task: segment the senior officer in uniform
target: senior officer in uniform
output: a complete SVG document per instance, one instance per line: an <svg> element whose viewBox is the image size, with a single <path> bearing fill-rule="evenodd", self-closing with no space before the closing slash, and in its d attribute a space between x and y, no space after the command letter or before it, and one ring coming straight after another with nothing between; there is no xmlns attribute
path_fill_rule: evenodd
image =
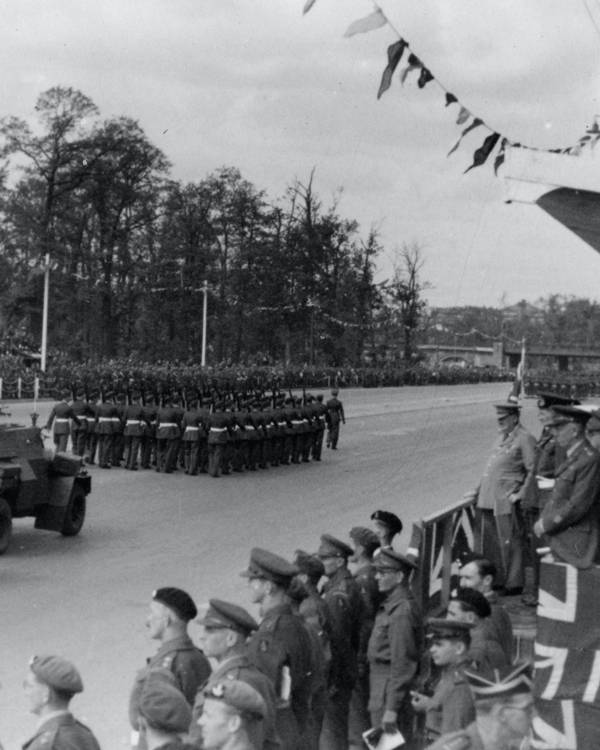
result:
<svg viewBox="0 0 600 750"><path fill-rule="evenodd" d="M154 656L148 660L147 667L138 672L129 703L136 701L148 671L155 667L161 667L169 670L175 675L177 687L184 695L189 704L193 705L198 689L208 678L211 672L210 665L205 655L195 647L187 632L188 622L197 617L197 609L189 594L177 588L167 587L156 590L151 600L146 624L151 638L159 641L160 647Z"/></svg>
<svg viewBox="0 0 600 750"><path fill-rule="evenodd" d="M540 518L534 526L535 535L547 537L552 554L555 558L581 569L588 569L595 561L598 548L599 523L598 502L600 494L600 454L590 445L585 436L585 427L590 414L576 407L555 406L555 415L550 425L554 433L557 445L566 450L566 459L555 471L555 482L551 497L543 509Z"/></svg>
<svg viewBox="0 0 600 750"><path fill-rule="evenodd" d="M24 683L24 691L29 701L30 711L39 718L37 730L33 737L23 745L23 750L70 750L75 747L79 750L100 750L98 742L89 728L77 721L69 710L69 703L74 695L83 691L83 684L79 673L72 663L60 656L34 656L29 663L29 670Z"/></svg>
<svg viewBox="0 0 600 750"><path fill-rule="evenodd" d="M521 664L508 667L483 675L465 671L473 696L476 714L475 721L465 729L443 735L428 748L428 750L514 750L522 748L528 748L534 709L532 689L531 669L529 664Z"/></svg>
<svg viewBox="0 0 600 750"><path fill-rule="evenodd" d="M486 554L502 573L499 584L504 586L507 594L522 594L524 584L522 542L519 515L519 505L530 490L530 484L535 481L535 439L519 422L519 406L513 403L495 404L499 434L478 487L465 495L466 499L477 498L477 520Z"/></svg>
<svg viewBox="0 0 600 750"><path fill-rule="evenodd" d="M302 620L293 614L286 592L295 576L299 573L298 568L279 556L261 548L252 548L250 556L249 568L240 574L248 579L252 601L260 606L262 617L258 630L252 635L248 643L248 654L252 662L272 680L276 694L276 727L284 750L297 750L300 738L306 730L309 716L311 677L311 648L310 637Z"/></svg>
<svg viewBox="0 0 600 750"><path fill-rule="evenodd" d="M204 693L223 680L240 680L250 685L261 695L265 703L265 720L252 726L249 735L255 750L279 750L281 744L275 728L275 691L272 681L250 661L246 649L246 642L250 635L258 629L258 624L250 614L240 606L217 599L211 599L205 616L197 621L203 626L201 645L206 656L217 661L217 666L205 684L199 689L194 703L189 731L189 742L202 747L202 734L198 720L202 714L204 703Z"/></svg>
<svg viewBox="0 0 600 750"><path fill-rule="evenodd" d="M141 738L144 745L149 750L193 750L193 746L183 743L180 736L186 732L190 724L191 712L190 706L181 692L174 686L164 681L153 680L147 682L141 692L138 709L138 724Z"/></svg>
<svg viewBox="0 0 600 750"><path fill-rule="evenodd" d="M243 681L233 680L225 680L204 690L204 711L198 721L202 731L203 745L206 750L256 750L251 741L251 735L255 733L253 727L264 719L265 711L265 704L260 694L252 687Z"/></svg>
<svg viewBox="0 0 600 750"><path fill-rule="evenodd" d="M69 420L72 420L78 427L83 423L74 411L72 407L69 403L70 394L67 390L62 393L62 400L53 406L46 424L44 428L45 432L50 430L54 421L53 438L56 452L66 452L71 429Z"/></svg>
<svg viewBox="0 0 600 750"><path fill-rule="evenodd" d="M384 598L377 614L368 647L368 654L370 670L370 698L369 705L372 727L391 733L399 730L407 742L411 742L412 728L412 712L410 702L409 690L417 673L422 650L422 620L418 605L409 587L409 578L416 565L412 560L392 550L383 549L375 562L379 588Z"/></svg>
<svg viewBox="0 0 600 750"><path fill-rule="evenodd" d="M441 670L433 693L430 697L411 690L411 704L416 711L425 713L425 732L427 742L433 742L442 735L465 728L475 720L475 713L472 695L464 671L470 667L468 653L470 646L470 631L473 624L443 619L429 618L427 622L428 636L431 640L430 651L432 662Z"/></svg>
<svg viewBox="0 0 600 750"><path fill-rule="evenodd" d="M326 706L320 745L323 750L347 750L349 731L349 710L352 692L358 673L358 656L362 623L364 614L360 589L348 567L348 560L353 554L352 548L344 542L328 534L323 534L317 554L323 564L327 580L323 586L322 595L329 608L332 628L331 637L332 659L329 680L329 699Z"/></svg>

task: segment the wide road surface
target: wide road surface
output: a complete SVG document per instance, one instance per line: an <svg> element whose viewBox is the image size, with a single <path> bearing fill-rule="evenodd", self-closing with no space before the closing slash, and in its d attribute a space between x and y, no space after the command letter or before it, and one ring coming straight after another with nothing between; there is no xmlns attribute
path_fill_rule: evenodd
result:
<svg viewBox="0 0 600 750"><path fill-rule="evenodd" d="M337 452L324 449L323 461L218 478L157 474L153 471L102 470L92 466L93 488L84 529L75 539L33 529L33 519L16 520L11 547L0 563L2 599L0 679L0 740L8 750L19 747L36 728L21 687L32 654L59 653L73 660L82 673L86 691L73 700L73 711L94 730L103 748L127 747L130 733L127 718L127 697L135 673L156 648L145 631L146 609L153 589L171 585L188 590L199 604L213 597L239 602L257 616L247 594L247 581L238 575L246 566L251 547L260 545L291 559L295 549L316 550L321 533L329 532L345 540L353 525L369 525L369 515L378 508L396 511L406 525L397 547L406 549L412 521L460 499L465 490L475 485L495 436L495 413L489 404L507 397L508 384L341 391L347 417ZM27 423L32 404L11 405L12 421ZM523 422L538 435L534 401L527 402ZM37 404L44 425L51 405ZM191 625L191 637L198 636L198 625Z"/></svg>

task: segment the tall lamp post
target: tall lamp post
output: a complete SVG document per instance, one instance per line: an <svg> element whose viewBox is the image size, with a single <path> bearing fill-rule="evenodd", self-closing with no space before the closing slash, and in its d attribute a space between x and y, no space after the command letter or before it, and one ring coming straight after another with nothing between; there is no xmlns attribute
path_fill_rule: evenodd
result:
<svg viewBox="0 0 600 750"><path fill-rule="evenodd" d="M207 304L208 286L208 282L205 280L203 284L203 314L202 337L202 352L201 363L202 367L206 367L206 348L207 326Z"/></svg>
<svg viewBox="0 0 600 750"><path fill-rule="evenodd" d="M41 371L46 372L47 350L48 309L49 297L49 287L50 261L50 257L49 253L46 253L43 267L44 273L44 284L43 307L42 333L41 354Z"/></svg>

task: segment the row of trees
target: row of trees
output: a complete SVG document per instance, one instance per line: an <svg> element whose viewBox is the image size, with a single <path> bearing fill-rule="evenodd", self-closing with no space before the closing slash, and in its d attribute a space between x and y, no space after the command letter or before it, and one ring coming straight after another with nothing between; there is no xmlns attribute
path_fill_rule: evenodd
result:
<svg viewBox="0 0 600 750"><path fill-rule="evenodd" d="M210 361L244 362L247 358L340 365L360 363L367 349L372 360L383 357L391 339L410 358L423 305L419 272L422 261L418 246L403 246L394 278L381 284L374 281L376 259L382 248L375 228L362 237L357 222L341 217L336 204L325 208L314 192L312 175L306 183L296 182L275 202L232 168L222 168L198 182L184 184L169 178L170 165L164 154L150 142L137 122L125 117L102 120L94 102L78 91L55 87L39 96L34 124L10 116L0 122L4 164L0 182L1 240L0 269L0 324L5 331L40 340L44 256L50 256L52 267L49 341L52 346L83 360L133 354L150 359L198 359L201 347L203 283L208 281ZM381 344L382 320L394 330Z"/></svg>

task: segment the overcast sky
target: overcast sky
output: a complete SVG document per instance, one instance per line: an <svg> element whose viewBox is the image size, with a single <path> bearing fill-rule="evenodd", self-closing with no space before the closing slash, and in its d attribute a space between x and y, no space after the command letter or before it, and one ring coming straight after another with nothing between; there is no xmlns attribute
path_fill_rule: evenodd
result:
<svg viewBox="0 0 600 750"><path fill-rule="evenodd" d="M315 187L326 205L341 187L340 213L360 221L365 234L372 223L379 225L386 252L380 259L380 279L391 273L395 247L414 240L425 248L424 274L434 287L426 293L431 305L496 305L558 293L600 299L600 255L535 206L503 203L501 179L495 177L491 163L462 175L486 133L477 130L450 159L445 157L459 135L456 107L444 108L443 92L433 83L419 91L414 74L402 87L396 73L391 89L378 102L376 96L388 46L399 38L390 26L344 40L343 34L350 23L374 10L369 0L319 0L304 18L301 0L19 0L4 4L0 41L0 114L31 118L38 93L56 85L73 86L92 98L105 116L125 114L138 120L150 138L171 159L173 178L198 181L222 165L239 167L244 177L276 199L295 177L304 182L315 167ZM381 0L380 4L392 24L441 83L490 126L513 140L544 149L574 145L600 111L600 0Z"/></svg>

